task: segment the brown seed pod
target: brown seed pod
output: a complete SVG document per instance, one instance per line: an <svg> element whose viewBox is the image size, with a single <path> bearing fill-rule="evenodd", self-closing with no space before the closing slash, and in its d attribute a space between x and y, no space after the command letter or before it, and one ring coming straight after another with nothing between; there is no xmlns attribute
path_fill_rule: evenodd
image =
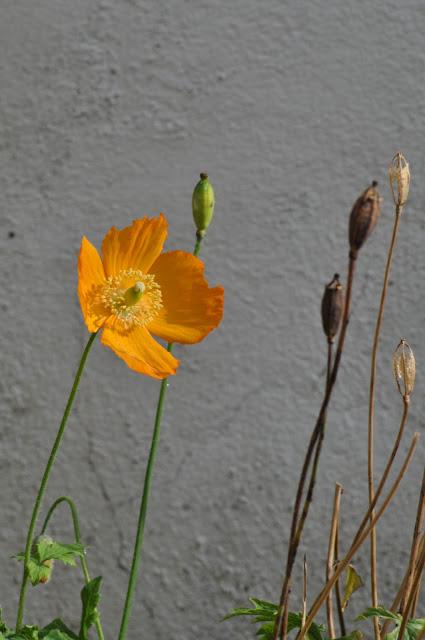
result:
<svg viewBox="0 0 425 640"><path fill-rule="evenodd" d="M392 160L389 170L389 174L390 184L393 196L394 202L397 206L403 206L407 201L410 185L410 172L409 165L404 157L401 153L397 153Z"/></svg>
<svg viewBox="0 0 425 640"><path fill-rule="evenodd" d="M339 279L339 275L335 274L333 279L330 283L326 285L323 296L321 309L323 329L329 343L332 343L339 330L344 304L344 291Z"/></svg>
<svg viewBox="0 0 425 640"><path fill-rule="evenodd" d="M358 252L375 227L380 214L380 197L377 188L377 182L374 181L370 187L368 187L356 201L351 212L349 226L349 234L350 254L352 258L356 258Z"/></svg>
<svg viewBox="0 0 425 640"><path fill-rule="evenodd" d="M412 350L408 343L402 338L394 353L392 362L394 375L398 389L403 398L409 397L414 387L416 372L416 364L414 355Z"/></svg>

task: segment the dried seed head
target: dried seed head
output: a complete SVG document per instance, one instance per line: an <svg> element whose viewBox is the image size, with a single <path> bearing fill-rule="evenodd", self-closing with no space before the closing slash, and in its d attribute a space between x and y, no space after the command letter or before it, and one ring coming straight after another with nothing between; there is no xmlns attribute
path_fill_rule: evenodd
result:
<svg viewBox="0 0 425 640"><path fill-rule="evenodd" d="M192 209L194 221L197 229L197 232L201 238L204 237L206 230L212 221L214 210L215 200L214 191L206 173L201 173L199 181L195 187L192 198Z"/></svg>
<svg viewBox="0 0 425 640"><path fill-rule="evenodd" d="M409 165L404 157L401 153L397 153L394 157L389 167L389 178L393 197L395 205L402 206L407 202L410 184L410 172Z"/></svg>
<svg viewBox="0 0 425 640"><path fill-rule="evenodd" d="M380 214L380 197L377 188L377 182L374 181L371 186L367 188L357 200L354 205L350 215L349 230L350 255L355 259L358 252L375 227Z"/></svg>
<svg viewBox="0 0 425 640"><path fill-rule="evenodd" d="M394 353L392 363L394 375L399 391L403 398L408 398L412 392L414 387L416 371L416 366L414 354L408 343L402 338Z"/></svg>
<svg viewBox="0 0 425 640"><path fill-rule="evenodd" d="M335 274L333 279L330 283L326 285L323 296L321 309L322 317L322 323L324 332L327 337L329 343L332 343L339 330L344 304L344 291L339 279L339 275Z"/></svg>

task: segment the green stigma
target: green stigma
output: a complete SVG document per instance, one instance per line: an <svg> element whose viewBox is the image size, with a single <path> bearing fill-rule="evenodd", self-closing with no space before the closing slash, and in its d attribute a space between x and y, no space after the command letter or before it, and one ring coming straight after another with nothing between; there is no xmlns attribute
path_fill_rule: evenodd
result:
<svg viewBox="0 0 425 640"><path fill-rule="evenodd" d="M126 306L133 306L139 302L146 288L145 284L139 280L131 287L126 290L124 295L124 299Z"/></svg>

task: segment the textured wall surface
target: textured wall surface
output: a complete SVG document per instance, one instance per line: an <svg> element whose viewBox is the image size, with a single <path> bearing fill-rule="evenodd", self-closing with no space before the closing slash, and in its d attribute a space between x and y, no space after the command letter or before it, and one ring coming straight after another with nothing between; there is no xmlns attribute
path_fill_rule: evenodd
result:
<svg viewBox="0 0 425 640"><path fill-rule="evenodd" d="M200 170L208 170L217 194L216 214L203 251L210 282L226 286L224 324L202 344L177 350L183 362L168 397L145 542L145 554L129 638L240 639L254 636L246 622L217 623L226 612L252 595L273 599L278 597L293 494L305 446L321 400L326 352L318 313L323 287L335 271L346 272L348 214L355 199L373 178L379 180L384 201L380 224L360 255L347 348L332 406L315 501L305 538L310 570L311 597L321 584L334 482L344 484L343 529L347 541L366 505L366 438L369 353L393 211L385 169L399 148L410 161L413 174L411 198L402 223L383 330L377 398L377 467L381 470L402 410L389 370L392 351L403 335L415 349L419 371L408 430L424 431L425 354L424 253L425 6L421 0L340 2L336 0L208 0L2 0L0 10L0 90L1 398L1 563L0 601L9 622L14 621L21 568L9 557L23 547L30 509L87 334L76 297L76 257L82 233L98 245L110 225L125 226L133 217L165 211L170 223L168 248L192 249L194 236L189 199ZM104 574L102 611L109 638L116 637L127 578L141 487L159 383L132 373L113 353L96 343L48 491L48 502L65 493L77 500L92 575ZM383 601L393 593L406 562L423 458L422 444L401 491L381 524L379 568ZM58 567L53 581L44 588L30 589L26 619L41 622L59 615L72 625L79 619L80 571ZM51 528L64 541L72 537L66 508ZM357 613L369 597L366 588L351 607ZM366 549L356 563L366 572Z"/></svg>

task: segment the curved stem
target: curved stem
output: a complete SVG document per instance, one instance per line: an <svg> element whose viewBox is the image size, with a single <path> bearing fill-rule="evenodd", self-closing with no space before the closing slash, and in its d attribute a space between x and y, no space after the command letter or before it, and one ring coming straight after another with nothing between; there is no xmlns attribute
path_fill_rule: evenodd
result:
<svg viewBox="0 0 425 640"><path fill-rule="evenodd" d="M161 383L152 437L150 450L145 474L138 520L136 536L130 573L125 602L122 615L118 640L124 640L126 636L130 618L135 589L140 566L147 510L153 469L159 442L161 424L166 394L169 384L167 377ZM201 248L202 237L197 234L193 255L198 256ZM170 342L167 346L167 350L171 353L174 345Z"/></svg>
<svg viewBox="0 0 425 640"><path fill-rule="evenodd" d="M21 628L23 619L26 593L28 585L28 572L27 568L30 558L31 550L35 528L44 495L49 478L58 450L60 446L80 381L86 361L93 343L97 335L97 332L91 334L82 355L60 425L51 451L48 460L36 498L32 513L26 540L24 566L20 593L16 626L17 631Z"/></svg>
<svg viewBox="0 0 425 640"><path fill-rule="evenodd" d="M327 409L337 377L344 346L349 320L356 261L356 256L350 253L348 267L346 296L340 334L332 370L316 423L310 438L299 481L293 511L289 541L286 568L282 588L278 612L276 617L272 640L277 640L280 629L282 638L286 640L287 634L288 604L290 589L290 582L299 544L308 510L313 497L314 481L312 485L310 493L304 506L304 519L299 521L299 515L308 472L316 448L316 444L325 424Z"/></svg>
<svg viewBox="0 0 425 640"><path fill-rule="evenodd" d="M70 497L66 496L62 496L56 500L51 506L45 518L41 531L41 535L46 531L48 524L54 512L59 505L64 502L67 503L70 509L73 523L74 532L74 536L76 543L81 544L81 533L76 505ZM81 567L84 575L85 583L88 584L91 580L86 559L84 555L80 557ZM100 620L99 613L94 623L95 624L99 640L104 640L104 635Z"/></svg>
<svg viewBox="0 0 425 640"><path fill-rule="evenodd" d="M402 210L402 206L396 205L395 217L391 241L387 256L383 285L378 313L376 323L372 350L371 365L369 403L368 426L368 483L369 503L372 503L374 495L374 418L375 396L375 387L379 341L387 292L392 261ZM370 562L371 564L371 580L372 606L377 607L378 603L377 566L377 557L376 530L372 528L371 533ZM379 640L380 636L379 620L374 617L374 626L375 640ZM373 518L373 511L370 518Z"/></svg>

